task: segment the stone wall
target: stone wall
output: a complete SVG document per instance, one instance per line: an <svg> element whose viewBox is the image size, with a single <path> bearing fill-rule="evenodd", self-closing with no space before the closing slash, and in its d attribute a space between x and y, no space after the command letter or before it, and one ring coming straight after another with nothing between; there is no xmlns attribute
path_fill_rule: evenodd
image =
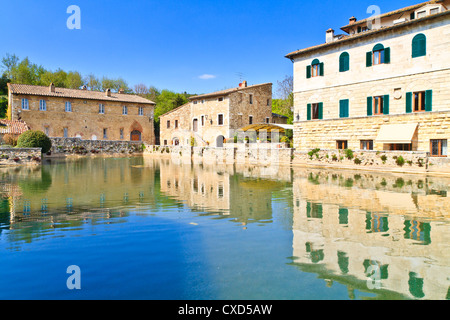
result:
<svg viewBox="0 0 450 320"><path fill-rule="evenodd" d="M143 150L143 146L142 142L120 141L83 140L76 138L51 138L52 144L51 155L54 156L81 155L127 155L142 154Z"/></svg>
<svg viewBox="0 0 450 320"><path fill-rule="evenodd" d="M41 148L0 148L0 165L13 165L34 164L41 164Z"/></svg>

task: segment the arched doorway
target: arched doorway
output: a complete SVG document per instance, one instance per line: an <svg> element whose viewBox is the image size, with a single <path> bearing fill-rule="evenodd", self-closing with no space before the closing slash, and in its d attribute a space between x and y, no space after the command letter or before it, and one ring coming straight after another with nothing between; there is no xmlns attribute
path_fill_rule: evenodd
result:
<svg viewBox="0 0 450 320"><path fill-rule="evenodd" d="M224 143L225 137L221 135L222 136L218 136L216 140L216 147L218 148L222 148L224 147Z"/></svg>
<svg viewBox="0 0 450 320"><path fill-rule="evenodd" d="M178 138L174 138L173 141L173 145L175 146L179 146L180 144L180 142Z"/></svg>
<svg viewBox="0 0 450 320"><path fill-rule="evenodd" d="M141 141L141 132L138 130L133 130L130 135L130 140L133 141Z"/></svg>

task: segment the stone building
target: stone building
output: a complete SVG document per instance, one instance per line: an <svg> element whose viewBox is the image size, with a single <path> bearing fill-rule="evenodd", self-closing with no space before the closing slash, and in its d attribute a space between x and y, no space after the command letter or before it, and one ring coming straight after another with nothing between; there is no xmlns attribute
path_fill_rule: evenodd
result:
<svg viewBox="0 0 450 320"><path fill-rule="evenodd" d="M196 145L209 145L219 147L223 146L224 140L233 138L238 129L240 129L251 124L268 123L272 122L272 84L268 83L249 86L245 80L239 87L197 96L191 97L189 103L171 111L165 114L160 117L160 140L162 145L190 145L192 136Z"/></svg>
<svg viewBox="0 0 450 320"><path fill-rule="evenodd" d="M447 141L450 135L450 95L449 91L450 65L450 0L430 1L359 21L353 16L347 25L341 28L345 34L336 35L333 29L327 30L325 43L290 53L286 57L293 61L294 75L294 147L304 151L315 148L328 149L377 150L430 151L432 156L447 156Z"/></svg>
<svg viewBox="0 0 450 320"><path fill-rule="evenodd" d="M12 120L22 120L33 130L41 130L50 137L79 138L86 140L130 141L143 141L150 144L154 144L154 133L153 120L155 103L151 101L135 95L125 94L121 91L113 94L109 89L105 92L89 91L84 87L80 90L75 89L57 88L52 84L48 87L17 84L8 84L9 94L8 118Z"/></svg>

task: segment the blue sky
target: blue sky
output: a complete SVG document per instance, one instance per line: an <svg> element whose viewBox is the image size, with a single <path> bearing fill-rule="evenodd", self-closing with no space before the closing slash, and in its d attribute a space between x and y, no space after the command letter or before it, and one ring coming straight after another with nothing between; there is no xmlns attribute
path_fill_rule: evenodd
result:
<svg viewBox="0 0 450 320"><path fill-rule="evenodd" d="M52 70L59 68L78 71L85 75L92 73L100 77L124 78L131 87L139 83L179 92L204 93L237 86L241 78L252 84L271 82L275 85L287 75L292 75L292 63L284 57L288 52L325 42L325 30L331 27L338 33L352 15L360 20L371 16L366 12L369 5L378 5L385 12L415 4L422 1L398 0L297 1L291 0L270 1L266 0L177 0L129 0L125 1L107 0L41 0L2 0L2 16L0 20L1 39L0 57L12 52L22 58L29 56L31 61ZM70 15L66 12L69 5L78 5L81 11L81 30L69 30L65 24Z"/></svg>

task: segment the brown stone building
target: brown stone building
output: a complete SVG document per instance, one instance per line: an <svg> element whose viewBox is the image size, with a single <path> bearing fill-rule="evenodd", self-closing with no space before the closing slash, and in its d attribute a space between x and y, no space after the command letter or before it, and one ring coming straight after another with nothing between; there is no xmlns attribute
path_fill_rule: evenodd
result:
<svg viewBox="0 0 450 320"><path fill-rule="evenodd" d="M189 103L161 116L160 119L161 126L160 133L160 140L162 145L189 145L193 136L196 145L209 145L219 147L223 146L224 139L233 138L238 130L248 125L268 123L272 122L272 84L270 83L248 86L245 80L239 87L197 96L191 97Z"/></svg>
<svg viewBox="0 0 450 320"><path fill-rule="evenodd" d="M154 133L153 120L155 103L151 101L135 95L125 94L123 92L113 93L109 89L105 92L90 91L84 88L80 90L61 88L56 88L53 84L48 87L17 84L8 84L9 93L8 120L22 120L33 130L41 130L50 137L63 137L72 138L76 137L86 140L135 141L143 141L150 144L154 144Z"/></svg>

